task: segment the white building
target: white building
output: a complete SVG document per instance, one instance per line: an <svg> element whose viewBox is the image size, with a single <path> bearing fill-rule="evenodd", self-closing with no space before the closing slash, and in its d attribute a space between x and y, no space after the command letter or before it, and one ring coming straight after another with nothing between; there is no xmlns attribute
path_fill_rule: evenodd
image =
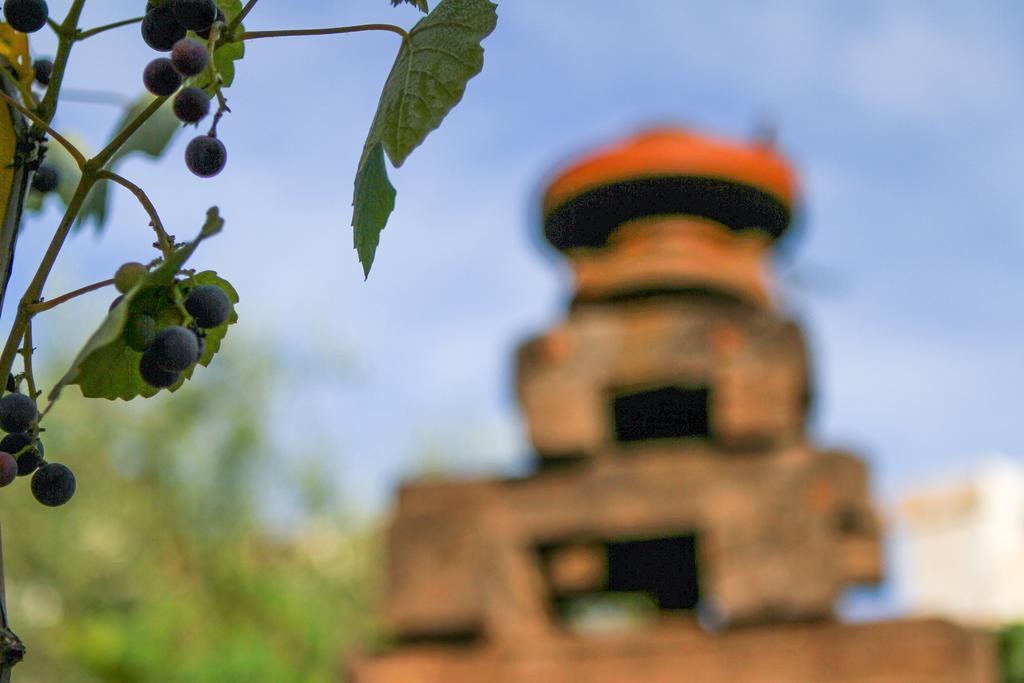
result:
<svg viewBox="0 0 1024 683"><path fill-rule="evenodd" d="M922 489L906 498L899 509L905 532L903 548L906 560L902 573L905 578L903 587L911 613L923 616L940 616L968 624L991 626L1024 621L1024 463L1001 456L985 460L972 475L952 484Z"/></svg>

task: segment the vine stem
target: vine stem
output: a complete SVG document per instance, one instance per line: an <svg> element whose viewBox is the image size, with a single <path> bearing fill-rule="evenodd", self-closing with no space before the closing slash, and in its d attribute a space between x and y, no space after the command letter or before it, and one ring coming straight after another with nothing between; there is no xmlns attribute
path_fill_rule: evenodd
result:
<svg viewBox="0 0 1024 683"><path fill-rule="evenodd" d="M173 250L173 243L165 229L163 224L154 205L142 188L122 176L107 169L97 171L96 178L110 181L120 185L130 191L137 199L149 216L151 221L151 225L156 233L158 245L165 258L170 256Z"/></svg>
<svg viewBox="0 0 1024 683"><path fill-rule="evenodd" d="M60 91L65 73L68 60L75 41L74 37L78 30L78 25L85 0L74 0L63 23L56 30L59 40L49 84L43 99L37 109L37 115L49 125L55 114Z"/></svg>
<svg viewBox="0 0 1024 683"><path fill-rule="evenodd" d="M48 123L1 89L0 90L0 97L17 110L28 118L37 126L43 130L66 149L76 162L80 169L84 168L87 162L85 157L78 148L51 127Z"/></svg>
<svg viewBox="0 0 1024 683"><path fill-rule="evenodd" d="M39 300L42 290L60 251L90 190L96 181L92 173L84 172L65 213L33 278L21 300L12 328L0 357L0 374L5 376L10 373L16 353L32 315L28 307Z"/></svg>
<svg viewBox="0 0 1024 683"><path fill-rule="evenodd" d="M32 365L33 346L32 337L32 329L31 320L29 320L24 333L22 349L22 355L24 366L24 374L30 396L34 402L38 395Z"/></svg>
<svg viewBox="0 0 1024 683"><path fill-rule="evenodd" d="M264 38L330 35L370 31L388 31L401 35L404 41L409 40L409 33L404 29L398 26L390 24L367 24L332 28L306 29L262 31L243 32L237 36L237 40L245 41Z"/></svg>
<svg viewBox="0 0 1024 683"><path fill-rule="evenodd" d="M258 0L249 0L238 15L233 19L227 27L225 33L231 35L242 23L247 16L257 4Z"/></svg>
<svg viewBox="0 0 1024 683"><path fill-rule="evenodd" d="M87 30L78 32L75 37L75 41L81 41L106 31L142 22L145 16L140 16L129 19L119 21L97 27Z"/></svg>
<svg viewBox="0 0 1024 683"><path fill-rule="evenodd" d="M66 302L83 295L103 288L114 284L114 279L109 279L82 287L73 291L50 300L42 301L32 304L28 308L30 313L34 315L54 308Z"/></svg>
<svg viewBox="0 0 1024 683"><path fill-rule="evenodd" d="M10 373L18 347L33 314L29 307L39 302L47 279L89 192L103 174L109 173L102 168L133 134L152 116L168 98L157 98L133 120L125 126L102 151L83 165L82 174L74 193L34 276L20 301L16 316L0 357L0 375L5 376Z"/></svg>
<svg viewBox="0 0 1024 683"><path fill-rule="evenodd" d="M115 138L94 157L86 163L86 170L99 171L127 141L166 101L168 97L158 97L143 111L120 131Z"/></svg>

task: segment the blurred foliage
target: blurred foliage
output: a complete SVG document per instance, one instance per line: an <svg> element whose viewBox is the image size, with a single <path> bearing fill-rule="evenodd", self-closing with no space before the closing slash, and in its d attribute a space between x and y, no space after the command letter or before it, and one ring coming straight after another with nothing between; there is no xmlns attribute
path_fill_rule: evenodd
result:
<svg viewBox="0 0 1024 683"><path fill-rule="evenodd" d="M13 673L18 683L154 682L337 682L347 652L377 634L373 612L378 548L372 529L352 530L316 462L271 452L264 413L269 388L260 369L215 366L185 392L136 405L81 400L69 394L46 423L44 439L48 459L74 467L79 491L66 507L48 510L33 501L25 478L0 493L9 609L13 628L27 644L28 658Z"/></svg>
<svg viewBox="0 0 1024 683"><path fill-rule="evenodd" d="M998 632L999 653L1003 674L1003 683L1024 683L1024 624L1015 624L1007 627Z"/></svg>

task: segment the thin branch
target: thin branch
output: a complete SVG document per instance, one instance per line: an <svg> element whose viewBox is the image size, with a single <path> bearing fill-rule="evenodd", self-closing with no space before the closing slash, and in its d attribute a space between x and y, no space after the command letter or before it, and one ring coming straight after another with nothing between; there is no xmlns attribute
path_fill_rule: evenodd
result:
<svg viewBox="0 0 1024 683"><path fill-rule="evenodd" d="M103 281L91 284L73 291L50 300L42 301L32 304L27 307L30 313L34 315L54 308L66 302L83 295L103 288L114 284L114 279L108 279Z"/></svg>
<svg viewBox="0 0 1024 683"><path fill-rule="evenodd" d="M55 114L68 60L75 41L74 37L78 30L78 25L85 0L74 0L63 23L59 27L58 34L59 40L49 84L43 98L37 110L39 117L49 125ZM34 127L39 128L38 122Z"/></svg>
<svg viewBox="0 0 1024 683"><path fill-rule="evenodd" d="M218 101L218 107L214 115L208 135L216 138L218 126L224 114L231 111L227 104L227 100L223 93L222 84L223 80L218 72L215 59L210 59L208 65L208 77ZM215 53L216 43L219 37L220 30L215 26L211 28L208 39L208 50L211 55Z"/></svg>
<svg viewBox="0 0 1024 683"><path fill-rule="evenodd" d="M156 233L159 246L165 257L169 257L173 251L172 242L165 229L154 205L145 192L141 188L122 176L109 170L104 169L97 173L97 178L111 181L120 185L129 190L136 197L151 219L151 225Z"/></svg>
<svg viewBox="0 0 1024 683"><path fill-rule="evenodd" d="M37 391L32 366L32 356L33 352L32 331L31 320L26 327L23 339L22 351L22 355L24 367L24 375L26 380L29 397L34 401L37 399ZM36 425L33 429L36 434L38 428Z"/></svg>
<svg viewBox="0 0 1024 683"><path fill-rule="evenodd" d="M333 28L266 31L243 32L237 36L237 40L245 41L263 38L330 35L370 31L388 31L401 35L404 41L409 39L409 33L401 27L389 24L368 24L364 25L348 26Z"/></svg>
<svg viewBox="0 0 1024 683"><path fill-rule="evenodd" d="M60 24L59 24L51 18L47 17L47 24L54 32L58 37L63 37L63 30Z"/></svg>
<svg viewBox="0 0 1024 683"><path fill-rule="evenodd" d="M155 99L149 106L123 128L108 145L87 163L90 168L99 169L103 167L132 135L161 107L168 98L163 96Z"/></svg>
<svg viewBox="0 0 1024 683"><path fill-rule="evenodd" d="M104 32L110 30L142 22L145 16L140 16L133 18L111 23L87 30L78 32L74 40L81 41Z"/></svg>
<svg viewBox="0 0 1024 683"><path fill-rule="evenodd" d="M87 161L84 155L69 141L51 127L48 123L1 89L0 90L0 97L17 110L28 118L37 126L43 130L66 149L76 162L79 168L84 168Z"/></svg>
<svg viewBox="0 0 1024 683"><path fill-rule="evenodd" d="M0 375L6 377L10 372L20 343L32 314L27 308L39 300L43 289L63 245L66 240L86 198L95 181L95 177L85 170L70 201L63 217L37 269L20 302L14 322L0 357Z"/></svg>
<svg viewBox="0 0 1024 683"><path fill-rule="evenodd" d="M238 15L230 22L225 31L226 34L231 35L242 23L247 16L257 4L258 0L249 0Z"/></svg>

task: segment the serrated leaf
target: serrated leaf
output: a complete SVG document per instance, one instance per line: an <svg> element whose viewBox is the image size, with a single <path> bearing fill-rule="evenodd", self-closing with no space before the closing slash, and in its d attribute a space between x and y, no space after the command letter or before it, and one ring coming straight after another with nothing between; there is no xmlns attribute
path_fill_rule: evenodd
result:
<svg viewBox="0 0 1024 683"><path fill-rule="evenodd" d="M412 5L424 13L428 13L429 11L427 0L390 0L393 7L396 7L403 3Z"/></svg>
<svg viewBox="0 0 1024 683"><path fill-rule="evenodd" d="M383 144L378 142L367 150L356 174L353 218L354 244L364 271L364 276L368 277L381 234L395 205L396 192L389 179L384 161Z"/></svg>
<svg viewBox="0 0 1024 683"><path fill-rule="evenodd" d="M201 242L219 231L223 222L215 208L208 212L207 224L194 241L179 248L123 297L118 305L112 309L75 358L69 370L49 395L53 401L68 384L77 384L85 397L130 400L138 396L148 397L157 394L158 390L144 383L137 368L142 354L129 348L122 339L124 327L130 315L143 313L154 316L160 328L185 322L184 316L176 304L172 295L176 275ZM200 363L207 366L219 347L228 325L238 320L234 311L227 324L207 332L206 348ZM201 284L217 284L225 289L234 304L239 298L232 286L212 272L204 272L187 279L189 287ZM172 391L181 385L193 372L189 369Z"/></svg>
<svg viewBox="0 0 1024 683"><path fill-rule="evenodd" d="M447 114L462 98L467 82L482 70L484 49L479 45L493 30L496 24L496 5L488 0L442 0L429 15L418 22L404 41L384 87L366 142L356 177L353 204L354 243L366 277L371 269L380 236L394 207L395 191L388 178L383 156L384 150L396 168L401 166L410 154L442 121Z"/></svg>
<svg viewBox="0 0 1024 683"><path fill-rule="evenodd" d="M371 138L383 142L389 158L394 166L400 167L411 153L442 121L447 114L462 98L467 82L482 70L484 51L480 43L495 29L497 18L495 4L489 0L442 0L429 15L415 25L404 42L384 87L372 128Z"/></svg>

